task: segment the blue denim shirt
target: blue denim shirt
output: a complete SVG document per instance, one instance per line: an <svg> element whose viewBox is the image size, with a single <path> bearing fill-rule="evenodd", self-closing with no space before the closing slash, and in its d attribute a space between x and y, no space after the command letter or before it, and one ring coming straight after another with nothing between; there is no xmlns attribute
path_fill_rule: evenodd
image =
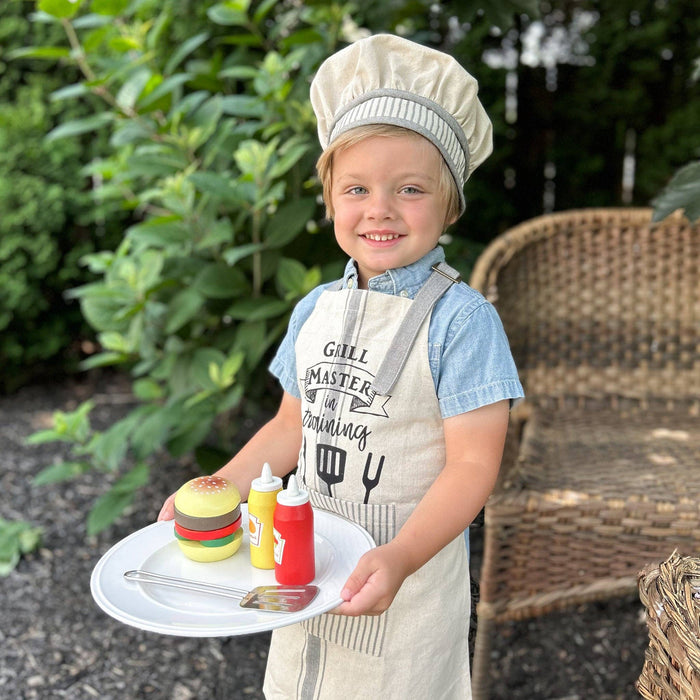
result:
<svg viewBox="0 0 700 700"><path fill-rule="evenodd" d="M431 315L428 335L430 368L434 381L442 417L447 418L505 399L515 399L523 396L523 391L502 324L495 309L481 294L462 282L451 286L435 306ZM270 366L270 370L279 380L284 390L297 398L301 398L296 369L295 344L301 327L309 317L321 293L333 282L316 288L300 301L294 309L287 332ZM413 298L431 273L431 266L444 260L444 250L438 246L416 262L401 268L391 269L369 280L368 286L370 291ZM358 285L357 270L351 259L346 266L343 278L343 288L352 288Z"/></svg>

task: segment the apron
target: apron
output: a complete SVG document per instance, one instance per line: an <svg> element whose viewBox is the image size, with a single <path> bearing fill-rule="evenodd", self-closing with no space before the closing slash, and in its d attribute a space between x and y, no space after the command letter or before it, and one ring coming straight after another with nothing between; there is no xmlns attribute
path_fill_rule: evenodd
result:
<svg viewBox="0 0 700 700"><path fill-rule="evenodd" d="M369 531L378 546L392 540L442 469L445 457L443 425L428 357L428 320L435 302L454 281L455 271L442 262L413 300L365 290L332 288L321 293L316 307L300 331L295 347L302 400L303 435L297 474L309 491L312 505L349 518ZM464 538L460 535L405 581L389 609L383 615L352 617L328 614L273 631L263 690L268 700L337 700L344 697L406 700L411 697L463 700L471 698L468 641L470 609L469 570Z"/></svg>

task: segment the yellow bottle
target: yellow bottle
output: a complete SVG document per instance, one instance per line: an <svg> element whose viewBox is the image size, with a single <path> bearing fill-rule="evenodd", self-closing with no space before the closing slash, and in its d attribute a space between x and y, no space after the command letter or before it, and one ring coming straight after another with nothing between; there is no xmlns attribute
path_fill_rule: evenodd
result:
<svg viewBox="0 0 700 700"><path fill-rule="evenodd" d="M282 490L282 478L272 475L270 465L265 463L262 469L261 476L252 481L248 499L249 535L251 563L254 567L262 569L275 569L274 555L273 522L274 512L277 501L277 493Z"/></svg>

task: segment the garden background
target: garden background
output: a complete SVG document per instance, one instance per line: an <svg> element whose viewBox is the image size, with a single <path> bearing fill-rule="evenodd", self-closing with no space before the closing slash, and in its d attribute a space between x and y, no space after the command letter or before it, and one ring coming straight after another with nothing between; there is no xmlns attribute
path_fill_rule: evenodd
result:
<svg viewBox="0 0 700 700"><path fill-rule="evenodd" d="M6 0L0 8L0 387L7 415L28 401L32 414L17 428L6 422L6 449L23 450L16 463L8 456L0 477L4 493L0 515L0 571L5 591L42 573L55 581L56 551L64 546L54 528L67 508L74 520L71 542L89 559L148 519L164 496L186 476L218 468L275 406L280 393L265 369L295 303L314 286L337 275L343 264L324 216L313 168L318 150L308 92L309 80L322 60L347 42L371 32L390 31L453 53L479 80L481 98L494 123L495 152L466 184L467 213L444 238L448 259L466 276L481 249L504 229L538 214L572 208L656 204L658 217L684 205L688 216L698 217L698 90L700 18L689 0L498 1L350 3L236 0L222 3L181 0ZM5 671L0 684L26 682L29 671Z"/></svg>

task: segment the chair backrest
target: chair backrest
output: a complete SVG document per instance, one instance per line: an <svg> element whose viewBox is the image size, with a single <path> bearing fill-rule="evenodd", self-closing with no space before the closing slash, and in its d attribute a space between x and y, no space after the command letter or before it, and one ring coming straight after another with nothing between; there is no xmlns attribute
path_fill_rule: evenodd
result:
<svg viewBox="0 0 700 700"><path fill-rule="evenodd" d="M653 403L683 403L700 410L700 226L676 214L657 224L651 224L651 209L615 208L575 210L540 216L504 232L487 247L475 265L470 282L495 304L503 321L527 396L536 403L548 401L603 401L606 405L632 402L644 406Z"/></svg>

